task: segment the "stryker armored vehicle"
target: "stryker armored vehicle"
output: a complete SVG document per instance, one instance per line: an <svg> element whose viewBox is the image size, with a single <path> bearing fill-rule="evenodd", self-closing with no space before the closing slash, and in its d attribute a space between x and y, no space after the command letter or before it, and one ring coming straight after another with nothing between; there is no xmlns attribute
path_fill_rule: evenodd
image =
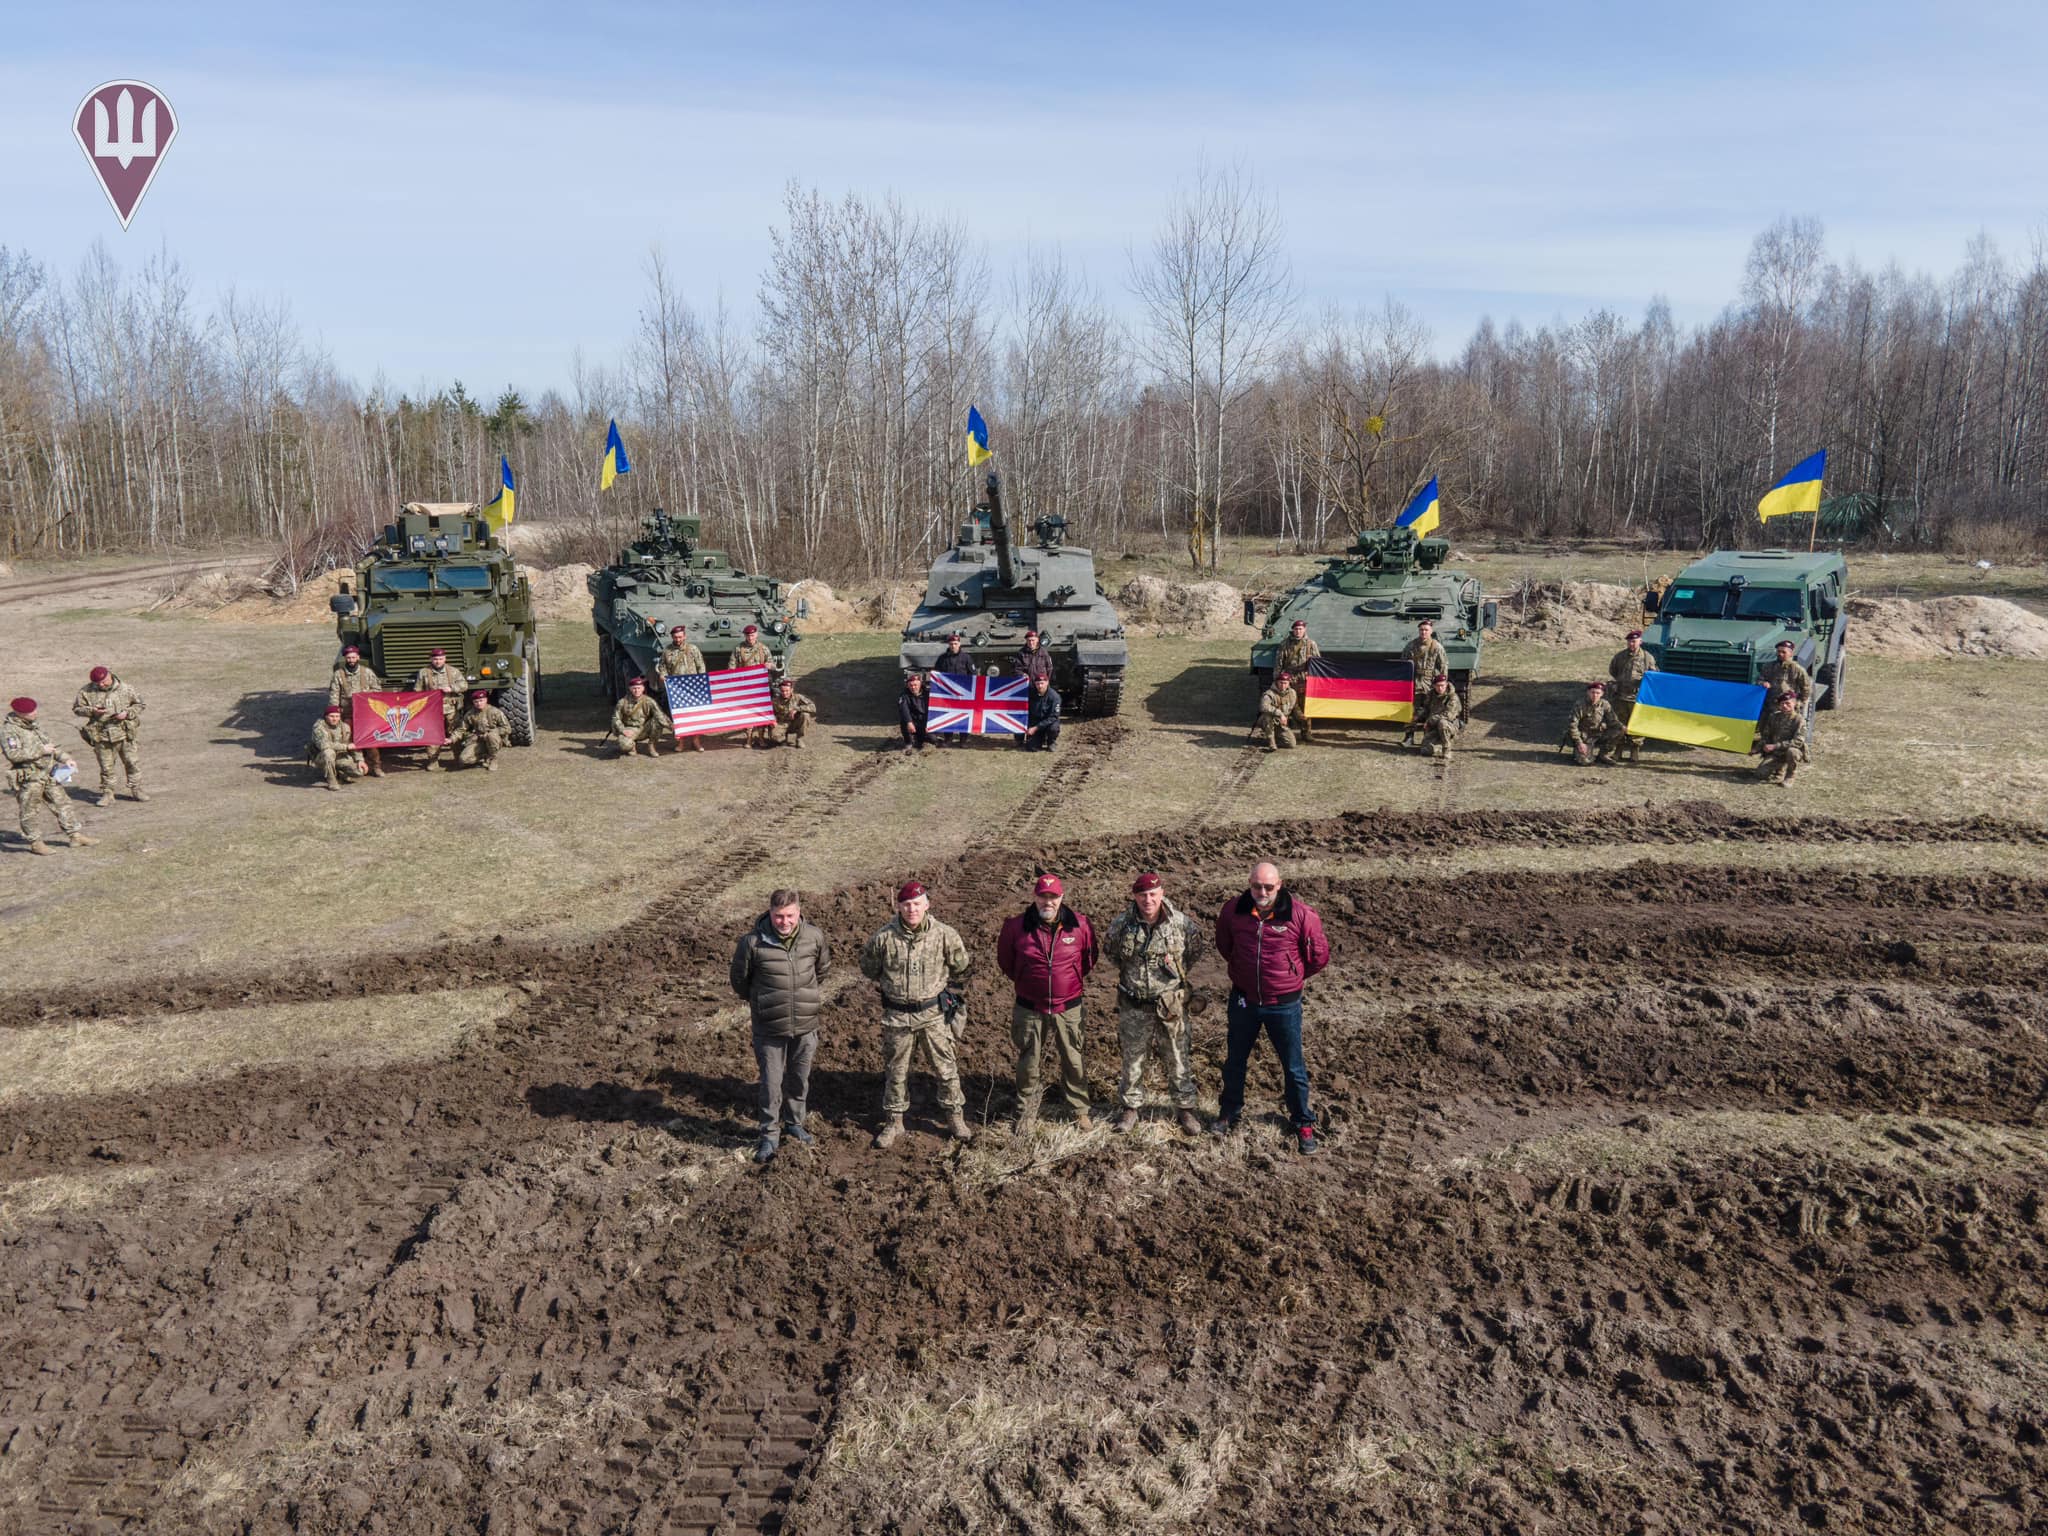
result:
<svg viewBox="0 0 2048 1536"><path fill-rule="evenodd" d="M708 670L729 666L730 653L742 644L745 625L755 624L779 674L798 640L781 581L737 570L723 551L698 548L700 521L693 517L672 517L659 509L642 520L642 533L611 565L587 577L599 647L600 676L608 699L623 696L627 678L639 674L653 684L658 654L668 645L671 626L682 623L689 641L702 652Z"/></svg>
<svg viewBox="0 0 2048 1536"><path fill-rule="evenodd" d="M1065 544L1066 521L1055 515L1035 520L1036 545L1014 546L1002 505L998 475L987 476L985 498L960 529L956 544L931 565L926 596L905 626L899 660L905 671L931 669L945 648L946 637L957 630L979 671L1008 674L1029 630L1037 630L1042 648L1050 654L1064 714L1085 718L1118 714L1128 650L1122 621L1096 579L1091 550Z"/></svg>
<svg viewBox="0 0 2048 1536"><path fill-rule="evenodd" d="M1663 593L1645 592L1644 608L1655 615L1642 640L1663 671L1736 683L1756 683L1760 670L1774 660L1778 641L1792 640L1795 657L1814 679L1813 709L1839 708L1843 695L1846 619L1841 611L1847 578L1845 559L1837 553L1774 550L1716 552L1686 567Z"/></svg>
<svg viewBox="0 0 2048 1536"><path fill-rule="evenodd" d="M542 677L532 591L511 555L472 503L406 503L331 601L340 644L358 644L366 661L391 688L404 689L438 646L464 671L471 689L485 689L510 720L514 745L532 745Z"/></svg>
<svg viewBox="0 0 2048 1536"><path fill-rule="evenodd" d="M1252 646L1251 667L1261 690L1271 684L1276 654L1299 618L1328 662L1399 663L1403 649L1416 637L1419 621L1428 619L1449 660L1453 685L1466 703L1471 679L1478 675L1483 632L1496 626L1497 603L1483 600L1479 580L1442 569L1450 551L1448 541L1398 528L1363 531L1345 554L1320 559L1323 570L1270 605L1261 634ZM1256 623L1256 599L1245 600L1246 623Z"/></svg>

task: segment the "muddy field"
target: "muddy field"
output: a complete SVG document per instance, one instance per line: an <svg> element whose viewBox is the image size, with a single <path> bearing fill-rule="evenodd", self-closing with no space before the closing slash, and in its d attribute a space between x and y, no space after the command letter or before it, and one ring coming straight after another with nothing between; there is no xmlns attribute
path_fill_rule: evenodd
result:
<svg viewBox="0 0 2048 1536"><path fill-rule="evenodd" d="M935 910L961 924L980 957L965 1062L975 1144L944 1144L915 1085L911 1135L888 1155L868 1150L878 1079L867 989L844 983L829 1010L813 1093L820 1146L753 1167L748 1032L722 978L737 911L701 894L743 882L785 836L889 769L874 757L827 779L767 783L749 841L621 930L577 946L479 938L423 958L8 994L6 1048L111 1064L192 1029L324 1040L351 1009L397 1045L193 1069L139 1091L115 1071L0 1102L0 1529L501 1532L2016 1530L2048 1521L2048 1212L2048 880L1972 868L1975 852L2040 850L2034 823L1745 818L1723 811L1350 816L1058 842L1029 818L934 870ZM1133 868L1160 867L1177 899L1213 911L1259 855L1303 864L1338 951L1310 996L1309 1051L1329 1144L1315 1161L1287 1150L1270 1056L1260 1059L1243 1134L1190 1142L1156 1119L1125 1139L1058 1126L1014 1140L993 932L1033 867L1056 864L1082 908L1110 916ZM1507 869L1460 879L1342 872L1411 851L1698 843L1720 862L1638 861L1594 876ZM844 971L887 907L880 879L812 899ZM1850 853L1902 844L1949 849L1953 871L1883 875L1845 865ZM1116 1050L1095 1012L1090 1081L1107 1104ZM1120 740L1100 727L1050 773L1084 774ZM1222 1018L1199 1022L1200 1078L1216 1092Z"/></svg>

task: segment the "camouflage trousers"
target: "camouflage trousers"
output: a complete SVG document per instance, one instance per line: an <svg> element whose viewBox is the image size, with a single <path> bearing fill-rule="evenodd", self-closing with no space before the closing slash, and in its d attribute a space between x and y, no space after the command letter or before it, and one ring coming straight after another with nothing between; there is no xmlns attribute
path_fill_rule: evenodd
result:
<svg viewBox="0 0 2048 1536"><path fill-rule="evenodd" d="M457 724L460 712L450 697L443 695L444 744L432 745L427 748L426 765L431 766L437 765L444 750L455 750L459 742Z"/></svg>
<svg viewBox="0 0 2048 1536"><path fill-rule="evenodd" d="M765 745L779 746L783 745L802 746L811 717L806 714L795 714L788 723L757 728L749 734Z"/></svg>
<svg viewBox="0 0 2048 1536"><path fill-rule="evenodd" d="M116 763L125 771L128 786L132 789L141 788L141 773L136 745L131 737L108 742L97 741L86 738L97 762L102 792L110 792L114 788Z"/></svg>
<svg viewBox="0 0 2048 1536"><path fill-rule="evenodd" d="M38 840L35 823L41 811L47 808L65 833L72 834L80 831L80 824L63 787L46 774L23 782L16 790L21 833L32 842Z"/></svg>
<svg viewBox="0 0 2048 1536"><path fill-rule="evenodd" d="M1454 722L1438 719L1424 722L1420 728L1421 739L1424 745L1430 748L1433 757L1447 757L1462 727L1462 722Z"/></svg>
<svg viewBox="0 0 2048 1536"><path fill-rule="evenodd" d="M308 753L308 763L321 769L325 783L334 784L338 782L338 775L344 775L351 779L363 777L369 770L364 754L358 751L344 753L328 750Z"/></svg>
<svg viewBox="0 0 2048 1536"><path fill-rule="evenodd" d="M650 756L658 755L661 743L669 743L673 750L680 750L680 744L675 742L672 723L660 718L651 718L636 731L620 737L618 741L618 753L621 758L634 757L641 746L646 746Z"/></svg>
<svg viewBox="0 0 2048 1536"><path fill-rule="evenodd" d="M1776 752L1760 753L1760 759L1753 771L1756 778L1768 778L1776 782L1791 783L1798 767L1807 761L1808 757L1804 742L1796 739L1783 745Z"/></svg>
<svg viewBox="0 0 2048 1536"><path fill-rule="evenodd" d="M915 1053L921 1049L928 1066L938 1083L938 1103L947 1111L963 1110L965 1105L951 1025L936 1005L917 1014L884 1012L882 1030L882 1047L884 1068L883 1113L898 1117L909 1109L908 1078Z"/></svg>
<svg viewBox="0 0 2048 1536"><path fill-rule="evenodd" d="M1301 741L1308 742L1313 740L1311 721L1305 712L1305 704L1298 702L1287 723L1290 728L1296 731Z"/></svg>
<svg viewBox="0 0 2048 1536"><path fill-rule="evenodd" d="M507 743L501 732L486 732L466 733L457 739L455 746L457 765L465 767L491 764Z"/></svg>
<svg viewBox="0 0 2048 1536"><path fill-rule="evenodd" d="M1253 737L1269 749L1275 748L1276 740L1279 747L1291 748L1296 745L1295 734L1289 721L1282 719L1272 711L1261 711L1253 729Z"/></svg>
<svg viewBox="0 0 2048 1536"><path fill-rule="evenodd" d="M1618 727L1593 738L1582 738L1569 730L1561 740L1561 745L1573 751L1575 759L1580 757L1581 746L1588 753L1608 758L1621 751L1639 752L1639 745Z"/></svg>
<svg viewBox="0 0 2048 1536"><path fill-rule="evenodd" d="M1136 1001L1118 992L1118 1038L1122 1065L1119 1083L1119 1104L1124 1109L1140 1110L1144 1103L1143 1080L1148 1062L1156 1055L1176 1107L1191 1110L1197 1107L1198 1092L1192 1069L1192 1026L1186 1014L1187 991L1182 987L1155 1001Z"/></svg>
<svg viewBox="0 0 2048 1536"><path fill-rule="evenodd" d="M1020 1107L1035 1110L1045 1093L1044 1058L1050 1044L1060 1095L1076 1115L1089 1110L1083 1053L1085 1004L1077 1002L1060 1014L1043 1013L1020 1003L1013 1006L1012 1035L1016 1053L1015 1085Z"/></svg>

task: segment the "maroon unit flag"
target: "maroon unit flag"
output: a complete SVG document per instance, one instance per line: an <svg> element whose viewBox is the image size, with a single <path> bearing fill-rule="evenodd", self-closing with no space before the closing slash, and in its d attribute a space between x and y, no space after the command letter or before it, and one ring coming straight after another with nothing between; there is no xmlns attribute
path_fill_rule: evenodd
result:
<svg viewBox="0 0 2048 1536"><path fill-rule="evenodd" d="M388 749L445 745L446 739L442 694L438 691L364 691L352 695L352 737L355 748Z"/></svg>

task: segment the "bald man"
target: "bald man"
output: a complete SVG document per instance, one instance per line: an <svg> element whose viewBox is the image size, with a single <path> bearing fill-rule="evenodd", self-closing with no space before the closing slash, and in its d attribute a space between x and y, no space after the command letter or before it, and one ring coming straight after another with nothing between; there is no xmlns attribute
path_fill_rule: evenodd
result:
<svg viewBox="0 0 2048 1536"><path fill-rule="evenodd" d="M1251 872L1246 893L1224 906L1215 923L1216 948L1228 968L1231 983L1226 1057L1219 1117L1211 1128L1219 1136L1233 1132L1242 1110L1249 1060L1262 1033L1270 1040L1284 1072L1286 1104L1300 1153L1319 1152L1302 1041L1302 1000L1305 983L1329 963L1330 951L1318 913L1285 886L1277 866L1263 861Z"/></svg>

